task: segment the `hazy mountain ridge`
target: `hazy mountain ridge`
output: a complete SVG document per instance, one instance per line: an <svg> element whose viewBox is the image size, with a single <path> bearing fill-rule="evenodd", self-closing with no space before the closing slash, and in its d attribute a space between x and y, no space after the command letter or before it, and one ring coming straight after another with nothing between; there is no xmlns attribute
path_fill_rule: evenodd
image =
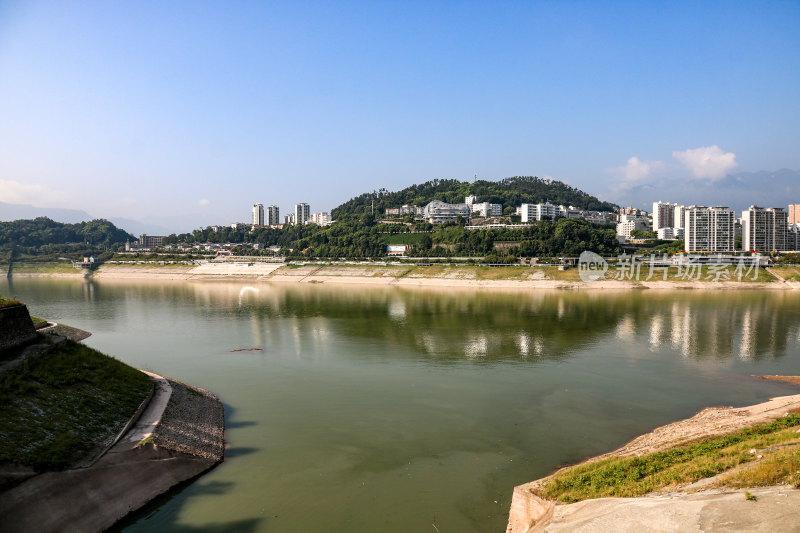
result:
<svg viewBox="0 0 800 533"><path fill-rule="evenodd" d="M687 179L683 180L656 180L639 186L619 195L624 201L624 205L636 205L650 211L655 201L675 202L686 205L717 205L729 207L738 213L752 205L764 207L786 207L790 204L800 204L800 171L784 168L772 171L737 172L716 181Z"/></svg>

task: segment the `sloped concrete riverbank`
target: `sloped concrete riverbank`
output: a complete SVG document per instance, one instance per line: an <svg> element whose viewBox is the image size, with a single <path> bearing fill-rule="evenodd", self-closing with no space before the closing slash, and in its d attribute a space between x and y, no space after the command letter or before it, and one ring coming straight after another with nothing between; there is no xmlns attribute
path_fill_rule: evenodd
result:
<svg viewBox="0 0 800 533"><path fill-rule="evenodd" d="M732 489L704 490L695 484L636 498L597 498L570 504L562 504L537 495L557 473L514 488L506 533L529 533L565 531L616 532L638 531L671 532L775 531L800 531L800 491L790 486L765 487L749 489L754 498L746 501L742 490ZM610 453L588 459L588 463L611 457L639 456L672 448L685 443L728 433L757 424L771 421L800 409L800 394L775 398L763 403L741 408L717 407L704 409L693 417L657 428Z"/></svg>
<svg viewBox="0 0 800 533"><path fill-rule="evenodd" d="M97 532L105 530L122 518L178 484L198 476L223 460L224 450L224 411L220 400L210 392L154 375L155 380L167 381L167 386L156 386L148 406L156 409L144 409L143 420L132 427L104 454L88 467L39 474L0 494L0 532Z"/></svg>

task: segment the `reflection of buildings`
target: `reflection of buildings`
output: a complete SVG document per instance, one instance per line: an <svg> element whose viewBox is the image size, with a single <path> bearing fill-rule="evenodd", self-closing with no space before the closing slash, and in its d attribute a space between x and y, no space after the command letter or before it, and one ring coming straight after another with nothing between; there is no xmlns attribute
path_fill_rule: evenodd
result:
<svg viewBox="0 0 800 533"><path fill-rule="evenodd" d="M787 327L780 313L775 312L761 302L738 302L734 305L704 305L688 300L681 302L674 302L669 311L654 310L646 325L651 347L656 348L671 347L678 350L684 357L701 359L711 357L723 359L735 356L743 360L777 356L785 352L787 344L794 334L795 328Z"/></svg>
<svg viewBox="0 0 800 533"><path fill-rule="evenodd" d="M498 361L560 359L606 339L612 351L626 345L657 351L676 352L691 360L728 359L754 360L781 356L800 341L800 322L793 318L800 309L796 294L764 294L748 291L725 294L691 293L616 295L591 293L571 294L537 292L529 294L461 293L455 298L451 291L402 290L373 288L354 290L350 287L306 287L257 285L258 292L237 283L175 285L194 293L192 299L205 315L225 318L233 315L248 319L241 323L232 322L231 339L242 339L230 348L261 347L270 350L283 345L289 354L299 357L328 353L332 335L402 347L396 354L420 355L445 362L472 359Z"/></svg>

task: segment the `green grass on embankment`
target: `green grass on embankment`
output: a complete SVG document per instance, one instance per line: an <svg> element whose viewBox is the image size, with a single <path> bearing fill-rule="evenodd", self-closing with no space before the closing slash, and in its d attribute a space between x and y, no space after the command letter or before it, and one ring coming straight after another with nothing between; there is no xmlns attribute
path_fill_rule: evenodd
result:
<svg viewBox="0 0 800 533"><path fill-rule="evenodd" d="M65 468L117 434L124 426L150 391L151 382L145 374L117 360L78 343L68 341L65 345L55 348L48 353L0 374L0 462L15 462L43 470Z"/></svg>
<svg viewBox="0 0 800 533"><path fill-rule="evenodd" d="M12 276L15 274L71 274L80 275L84 272L80 269L73 267L71 262L48 262L14 261L12 268Z"/></svg>
<svg viewBox="0 0 800 533"><path fill-rule="evenodd" d="M575 466L555 475L539 493L542 497L566 503L605 497L636 497L661 489L690 483L719 474L746 463L759 461L757 468L739 470L728 480L719 480L718 485L747 486L786 483L797 485L800 481L797 471L798 457L800 414L791 414L766 424L760 424L734 433L707 439L639 457L616 457Z"/></svg>
<svg viewBox="0 0 800 533"><path fill-rule="evenodd" d="M0 308L15 306L18 305L22 305L20 304L22 303L17 300L4 298L5 297L0 297Z"/></svg>

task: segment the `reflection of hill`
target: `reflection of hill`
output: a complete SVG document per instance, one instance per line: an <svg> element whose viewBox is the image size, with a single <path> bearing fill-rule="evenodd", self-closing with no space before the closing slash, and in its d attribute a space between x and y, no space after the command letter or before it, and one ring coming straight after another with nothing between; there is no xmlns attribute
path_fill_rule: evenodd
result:
<svg viewBox="0 0 800 533"><path fill-rule="evenodd" d="M318 353L327 353L331 334L359 341L374 341L376 359L392 344L437 360L515 361L560 358L583 346L608 340L612 343L632 341L656 350L674 350L691 359L757 359L782 356L800 342L800 294L781 291L498 291L307 285L282 285L217 282L137 282L118 280L76 282L15 280L14 285L28 285L44 299L82 301L87 304L69 311L93 320L138 316L137 308L149 309L156 305L160 314L179 316L200 328L208 321L231 321L231 338L240 342L234 348L255 346L266 348L277 339L291 337L298 353L305 351L302 342L314 342Z"/></svg>
<svg viewBox="0 0 800 533"><path fill-rule="evenodd" d="M250 294L240 311L262 319L281 318L301 319L315 317L319 320L295 322L295 327L313 327L317 338L329 331L355 338L389 341L440 360L474 359L491 361L562 357L581 346L598 341L612 331L619 337L640 337L654 348L679 350L685 357L723 359L732 357L751 358L783 356L791 339L800 337L800 296L778 292L758 293L748 291L711 293L679 292L524 292L442 291L338 288L330 287L266 287L257 294Z"/></svg>

